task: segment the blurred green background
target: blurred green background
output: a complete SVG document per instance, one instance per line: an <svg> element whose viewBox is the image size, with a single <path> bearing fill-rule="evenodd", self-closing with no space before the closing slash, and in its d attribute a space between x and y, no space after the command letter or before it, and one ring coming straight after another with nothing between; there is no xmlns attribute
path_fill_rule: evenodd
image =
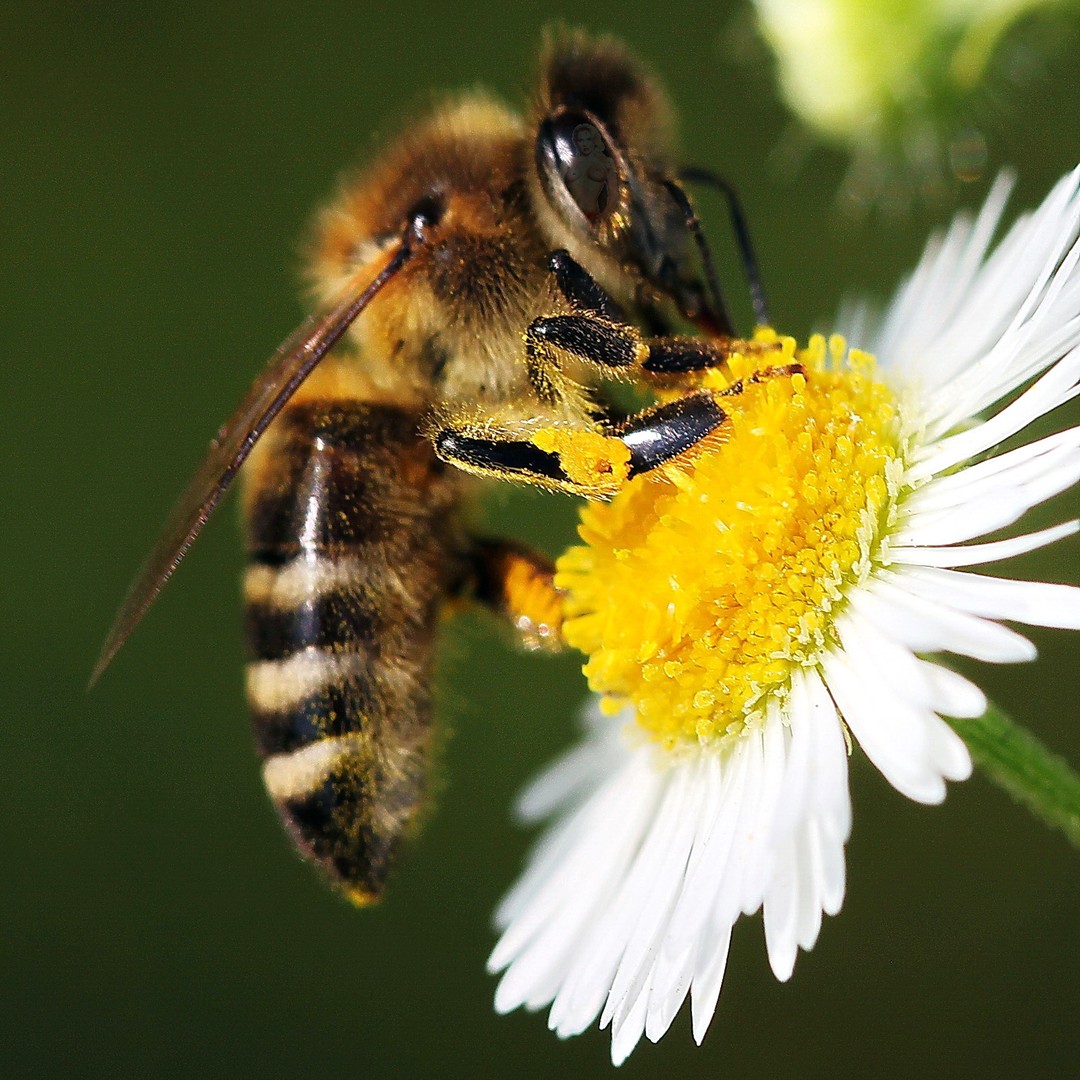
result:
<svg viewBox="0 0 1080 1080"><path fill-rule="evenodd" d="M557 18L621 35L660 72L680 110L687 157L720 167L743 191L779 327L800 334L826 323L844 292L885 294L953 208L946 203L856 222L839 214L834 197L847 163L840 153L816 149L798 173L779 177L777 155L791 131L744 7L712 3L344 4L194 3L6 4L0 9L0 256L3 279L3 644L0 815L6 881L0 893L0 1071L5 1077L74 1075L407 1077L600 1076L610 1072L607 1032L558 1043L539 1015L494 1016L484 960L494 940L489 913L521 863L530 839L508 817L513 792L574 734L582 687L575 660L518 656L484 619L462 620L447 637L442 719L448 734L435 812L379 911L354 912L293 856L261 788L242 701L238 522L231 506L214 522L166 595L92 695L83 688L99 643L127 583L211 433L281 338L300 320L294 244L338 177L440 90L485 84L515 102L529 84L540 28ZM980 778L952 788L944 808L919 808L895 794L856 754L852 769L856 812L846 905L784 987L768 973L758 918L739 926L717 1016L703 1048L693 1047L685 1009L660 1045L639 1047L621 1076L1076 1076L1080 1043L1080 865L1076 854ZM995 88L985 124L991 167L1018 166L1017 208L1032 205L1080 156L1076 27L1057 26L1055 51ZM1076 637L1035 631L1042 658L1028 668L977 672L993 696L1074 762L1080 762ZM555 497L499 491L491 506L494 525L557 551L573 533L573 505ZM701 200L742 324L749 318L717 204ZM1076 539L1017 571L1079 582ZM1041 524L1077 513L1075 492L1038 515ZM956 205L977 205L986 181L959 190Z"/></svg>

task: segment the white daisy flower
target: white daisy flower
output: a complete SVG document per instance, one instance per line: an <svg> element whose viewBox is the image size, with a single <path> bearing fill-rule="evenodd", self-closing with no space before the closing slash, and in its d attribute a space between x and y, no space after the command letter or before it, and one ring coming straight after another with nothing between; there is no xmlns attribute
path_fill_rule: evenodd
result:
<svg viewBox="0 0 1080 1080"><path fill-rule="evenodd" d="M944 717L978 718L987 704L978 687L925 655L947 652L1000 664L1032 659L1033 644L1001 621L1080 629L1080 588L1007 579L959 570L1026 552L1078 531L1076 521L1038 532L978 542L1080 479L1080 426L1003 452L1001 445L1080 391L1080 169L1058 184L1038 211L1019 220L991 254L987 250L1010 186L999 181L977 219L963 217L931 245L890 308L869 354L817 339L798 353L790 340L762 333L758 353L734 361L724 442L661 476L635 479L612 503L585 507L580 532L585 543L561 559L559 581L569 592L565 638L590 656L585 671L601 699L583 743L534 781L520 802L526 819L555 818L496 917L502 934L488 965L503 974L496 993L497 1010L550 1008L549 1025L562 1037L611 1024L613 1061L620 1064L643 1036L659 1040L689 994L695 1040L701 1042L715 1010L735 921L763 907L768 962L782 981L791 975L798 950L813 947L824 915L839 911L845 886L844 846L852 826L846 763L852 739L897 790L919 803L941 802L947 780L964 780L972 770L968 749Z"/></svg>

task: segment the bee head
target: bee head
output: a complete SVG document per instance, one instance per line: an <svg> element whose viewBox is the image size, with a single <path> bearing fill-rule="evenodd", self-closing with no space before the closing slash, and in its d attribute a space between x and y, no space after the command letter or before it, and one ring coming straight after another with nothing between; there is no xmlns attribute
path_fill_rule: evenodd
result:
<svg viewBox="0 0 1080 1080"><path fill-rule="evenodd" d="M612 292L625 299L650 302L657 293L673 301L687 318L697 318L702 304L701 286L691 275L692 251L685 197L680 202L669 164L670 140L673 124L668 102L643 67L615 41L562 30L549 37L542 63L540 85L534 112L536 118L534 195L538 216L548 230L553 247L564 247Z"/></svg>

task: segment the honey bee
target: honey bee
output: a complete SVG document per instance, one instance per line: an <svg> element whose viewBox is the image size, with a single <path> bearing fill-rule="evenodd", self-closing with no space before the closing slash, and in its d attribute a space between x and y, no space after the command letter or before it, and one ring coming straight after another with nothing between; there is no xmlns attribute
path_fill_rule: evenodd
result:
<svg viewBox="0 0 1080 1080"><path fill-rule="evenodd" d="M477 474L594 498L608 498L624 481L685 453L722 426L726 416L715 395L693 392L624 416L604 401L603 385L613 379L667 384L723 362L737 342L691 204L671 163L667 101L642 66L614 41L562 30L548 37L530 115L524 119L482 94L451 100L405 131L318 219L309 269L320 310L285 342L214 441L120 610L95 671L95 680L145 613L242 467L248 562L244 581L248 658L246 688L266 788L298 848L359 906L379 899L395 856L424 800L432 722L432 666L437 622L449 602L470 598L505 617L527 645L558 644L560 601L549 560L515 541L474 535L459 512ZM666 333L676 315L708 333L702 337ZM733 201L736 233L746 233Z"/></svg>

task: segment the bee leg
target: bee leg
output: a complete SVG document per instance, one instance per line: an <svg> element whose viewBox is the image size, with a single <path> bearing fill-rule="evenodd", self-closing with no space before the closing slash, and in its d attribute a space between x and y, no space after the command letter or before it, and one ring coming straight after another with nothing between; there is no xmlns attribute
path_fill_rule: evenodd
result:
<svg viewBox="0 0 1080 1080"><path fill-rule="evenodd" d="M550 253L548 267L561 294L571 307L573 314L535 320L525 331L526 366L531 385L541 401L553 405L558 397L558 367L556 349L563 349L579 356L585 354L590 361L606 368L631 368L639 355L620 332L623 327L632 329L622 308L584 268L562 248Z"/></svg>
<svg viewBox="0 0 1080 1080"><path fill-rule="evenodd" d="M790 377L796 375L805 375L805 366L799 362L783 365L775 365L760 369L747 376L732 383L722 390L712 392L717 396L736 396L742 394L748 385L755 385L772 378L783 377Z"/></svg>
<svg viewBox="0 0 1080 1080"><path fill-rule="evenodd" d="M555 564L546 556L528 547L503 538L479 538L474 541L470 561L470 572L462 590L470 598L482 604L510 623L524 647L534 650L556 651L561 647L562 605L563 592L554 586Z"/></svg>
<svg viewBox="0 0 1080 1080"><path fill-rule="evenodd" d="M551 404L557 397L558 353L566 353L609 372L638 373L663 379L723 367L732 353L758 351L758 344L727 336L698 337L682 336L647 336L627 320L625 313L590 274L564 250L556 250L549 258L549 268L561 293L573 309L571 313L541 317L530 323L525 334L527 368L532 386L542 400Z"/></svg>
<svg viewBox="0 0 1080 1080"><path fill-rule="evenodd" d="M711 393L703 392L686 396L642 411L619 423L613 430L613 435L629 449L628 476L633 477L652 470L688 451L719 430L728 421L728 415Z"/></svg>
<svg viewBox="0 0 1080 1080"><path fill-rule="evenodd" d="M561 351L609 370L631 371L640 367L648 355L648 349L636 328L629 325L614 322L593 314L568 314L543 317L534 320L527 328L525 334L526 366L530 383L540 399L547 404L554 404L558 397L557 384L559 368L556 352Z"/></svg>
<svg viewBox="0 0 1080 1080"><path fill-rule="evenodd" d="M432 433L435 450L440 459L474 475L528 484L547 490L604 499L616 493L628 475L629 451L618 439L598 431L549 428L522 430L471 424L466 420L459 424L451 422Z"/></svg>
<svg viewBox="0 0 1080 1080"><path fill-rule="evenodd" d="M575 311L597 315L611 322L624 323L628 321L623 309L577 261L573 259L565 249L558 249L549 255L548 266L561 293Z"/></svg>
<svg viewBox="0 0 1080 1080"><path fill-rule="evenodd" d="M576 313L541 317L531 323L525 333L527 364L531 382L545 400L554 392L554 381L549 372L556 368L555 349L611 372L639 373L655 377L677 376L724 367L732 354L760 351L757 343L731 338L700 338L684 336L646 338L633 324L615 322L596 314Z"/></svg>
<svg viewBox="0 0 1080 1080"><path fill-rule="evenodd" d="M468 472L597 499L611 499L629 478L651 470L688 451L727 422L727 414L712 394L703 391L639 412L604 431L547 427L519 433L465 425L444 427L433 435L438 457Z"/></svg>

